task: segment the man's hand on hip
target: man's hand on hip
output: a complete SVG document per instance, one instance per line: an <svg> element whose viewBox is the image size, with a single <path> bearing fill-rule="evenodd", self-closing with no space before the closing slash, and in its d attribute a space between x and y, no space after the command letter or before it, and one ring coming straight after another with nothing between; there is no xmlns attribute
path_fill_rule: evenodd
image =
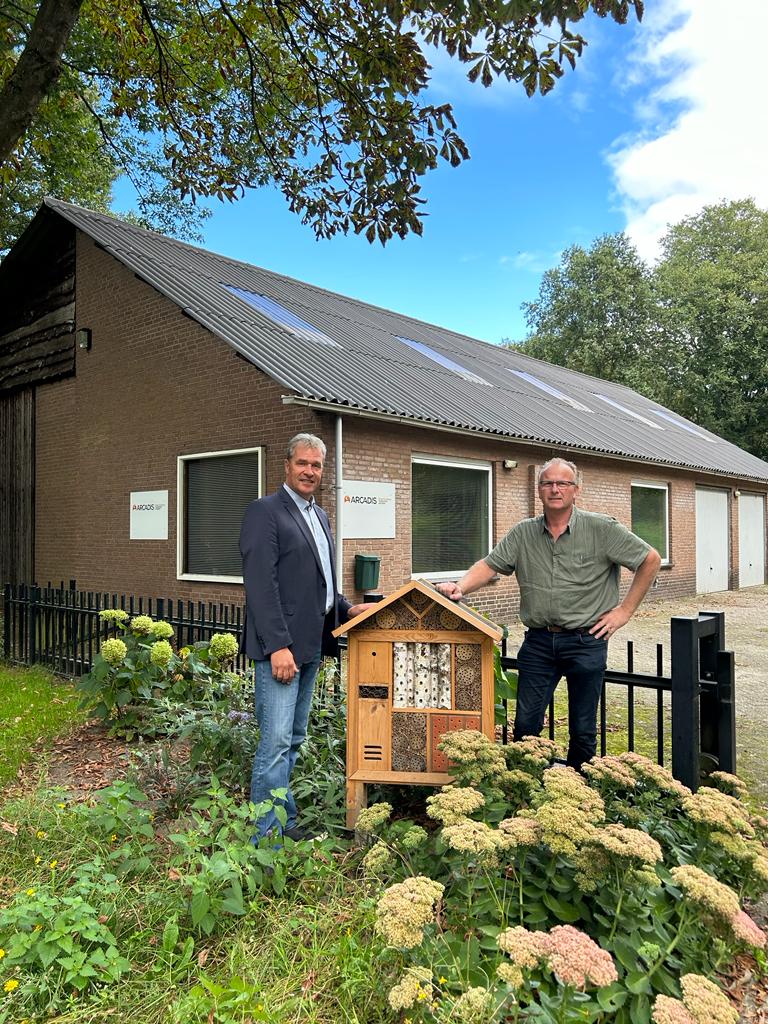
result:
<svg viewBox="0 0 768 1024"><path fill-rule="evenodd" d="M291 651L289 648L283 648L272 653L270 657L273 677L277 681L286 684L291 682L298 671L296 664Z"/></svg>
<svg viewBox="0 0 768 1024"><path fill-rule="evenodd" d="M611 636L628 622L631 616L620 604L612 609L603 613L589 632L597 638L607 640Z"/></svg>

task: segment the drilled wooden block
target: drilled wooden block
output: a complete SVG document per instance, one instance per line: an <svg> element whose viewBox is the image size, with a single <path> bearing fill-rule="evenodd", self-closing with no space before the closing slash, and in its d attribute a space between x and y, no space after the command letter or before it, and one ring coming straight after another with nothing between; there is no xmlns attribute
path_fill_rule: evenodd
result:
<svg viewBox="0 0 768 1024"><path fill-rule="evenodd" d="M470 710L479 711L482 707L482 667L481 650L479 645L457 644L455 649L456 653L455 674L455 706L457 710Z"/></svg>
<svg viewBox="0 0 768 1024"><path fill-rule="evenodd" d="M465 729L480 729L480 715L438 715L432 714L431 719L431 757L430 762L432 771L448 771L450 762L444 753L438 749L438 745L443 735L449 732Z"/></svg>
<svg viewBox="0 0 768 1024"><path fill-rule="evenodd" d="M427 768L427 716L423 714L393 712L392 716L391 759L393 771L425 772Z"/></svg>

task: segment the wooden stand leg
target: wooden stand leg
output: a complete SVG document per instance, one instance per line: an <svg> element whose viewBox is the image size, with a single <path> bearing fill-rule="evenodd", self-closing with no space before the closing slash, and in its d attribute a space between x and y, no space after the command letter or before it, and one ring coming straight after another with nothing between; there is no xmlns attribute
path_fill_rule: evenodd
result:
<svg viewBox="0 0 768 1024"><path fill-rule="evenodd" d="M347 780L346 795L346 824L348 829L354 829L356 824L357 818L360 811L367 806L367 784L363 782Z"/></svg>

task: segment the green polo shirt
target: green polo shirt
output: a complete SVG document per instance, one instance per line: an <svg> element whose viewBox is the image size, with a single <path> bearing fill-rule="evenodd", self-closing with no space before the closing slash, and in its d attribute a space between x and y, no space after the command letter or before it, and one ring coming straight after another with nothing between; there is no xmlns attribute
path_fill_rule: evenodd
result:
<svg viewBox="0 0 768 1024"><path fill-rule="evenodd" d="M555 542L547 528L543 515L524 520L512 528L484 560L493 570L504 575L516 574L521 592L520 620L529 628L557 625L570 629L592 625L604 613L619 604L620 565L636 571L647 556L650 546L613 518L606 515L584 511L574 506L567 529Z"/></svg>

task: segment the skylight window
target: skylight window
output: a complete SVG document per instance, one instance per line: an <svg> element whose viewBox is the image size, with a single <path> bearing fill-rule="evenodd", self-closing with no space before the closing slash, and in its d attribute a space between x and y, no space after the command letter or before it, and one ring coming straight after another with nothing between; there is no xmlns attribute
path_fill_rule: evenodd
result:
<svg viewBox="0 0 768 1024"><path fill-rule="evenodd" d="M341 347L338 343L320 330L302 319L275 300L267 296L224 283L223 287L232 294L241 299L279 325L287 329L295 336L302 339L332 347Z"/></svg>
<svg viewBox="0 0 768 1024"><path fill-rule="evenodd" d="M662 426L653 422L640 414L624 406L618 402L602 394L597 393L593 393L594 396L624 413L644 423L654 429L663 430Z"/></svg>
<svg viewBox="0 0 768 1024"><path fill-rule="evenodd" d="M456 373L465 380L481 384L489 387L493 386L490 382L473 373L454 361L423 343L401 336L396 336L399 341L430 359L436 363Z"/></svg>
<svg viewBox="0 0 768 1024"><path fill-rule="evenodd" d="M573 408L585 412L592 413L593 410L567 395L555 387L524 371L510 369L510 372L531 384L546 393L569 405Z"/></svg>
<svg viewBox="0 0 768 1024"><path fill-rule="evenodd" d="M700 438L708 441L715 444L717 439L709 437L693 427L681 421L664 411L653 408L652 412L656 415L668 421L674 425Z"/></svg>

